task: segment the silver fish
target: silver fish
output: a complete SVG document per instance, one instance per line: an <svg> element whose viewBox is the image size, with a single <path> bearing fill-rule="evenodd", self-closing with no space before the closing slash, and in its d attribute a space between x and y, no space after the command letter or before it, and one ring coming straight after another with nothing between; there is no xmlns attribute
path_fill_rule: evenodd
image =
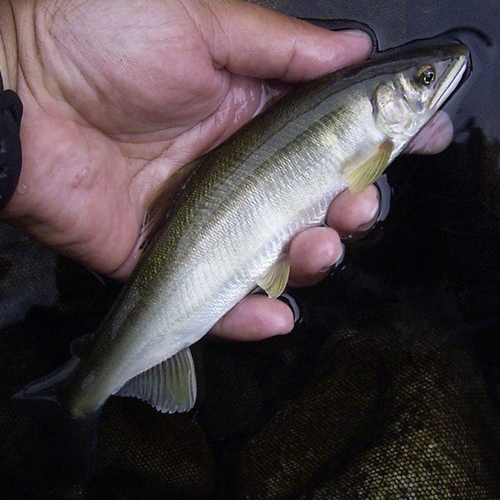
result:
<svg viewBox="0 0 500 500"><path fill-rule="evenodd" d="M302 87L279 101L211 153L185 186L163 221L161 230L148 242L148 248L127 285L89 345L62 370L23 389L17 397L55 399L76 418L93 415L112 394L138 397L164 412L187 411L195 404L196 384L194 366L188 347L205 335L217 321L259 284L273 299L283 293L288 277L287 245L295 235L306 228L322 224L331 201L346 188L359 192L375 180L449 97L462 80L468 64L468 49L457 43L427 49L379 56L359 67L327 75Z"/></svg>

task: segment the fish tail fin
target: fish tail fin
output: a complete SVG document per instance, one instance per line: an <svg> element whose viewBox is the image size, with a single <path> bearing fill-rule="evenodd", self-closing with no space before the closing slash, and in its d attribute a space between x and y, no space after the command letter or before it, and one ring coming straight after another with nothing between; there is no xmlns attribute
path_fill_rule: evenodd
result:
<svg viewBox="0 0 500 500"><path fill-rule="evenodd" d="M15 394L13 396L14 399L36 400L43 400L55 402L59 402L59 394L62 389L68 382L79 363L79 357L73 356L68 362L53 372L45 376L31 382L25 386Z"/></svg>
<svg viewBox="0 0 500 500"><path fill-rule="evenodd" d="M62 368L51 374L28 385L0 406L0 414L9 434L6 445L0 448L0 496L8 498L15 492L22 493L24 498L40 498L43 492L43 498L66 498L65 493L84 486L92 476L97 446L97 428L99 412L82 419L76 419L59 404L60 389L66 385L68 376L72 371L76 362L72 360Z"/></svg>

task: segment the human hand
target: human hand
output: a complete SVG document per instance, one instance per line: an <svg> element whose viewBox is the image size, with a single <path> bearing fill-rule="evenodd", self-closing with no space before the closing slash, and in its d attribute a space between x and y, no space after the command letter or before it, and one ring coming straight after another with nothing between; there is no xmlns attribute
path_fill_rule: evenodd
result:
<svg viewBox="0 0 500 500"><path fill-rule="evenodd" d="M270 98L282 92L270 80L289 86L365 59L372 49L368 36L328 32L246 2L218 0L152 0L145 4L138 0L42 1L15 3L3 2L0 7L2 37L11 35L18 45L4 43L5 60L0 60L6 86L17 91L25 107L22 125L23 167L18 190L2 216L40 242L100 272L118 279L127 279L139 256L135 248L148 196L176 170L216 146L257 113ZM260 297L248 297L213 329L218 334L235 338L259 338L291 330L293 323L291 312L284 303ZM342 253L339 234L332 228L313 228L300 234L291 244L292 283L307 284L317 281ZM378 204L374 187L356 196L342 195L332 206L328 221L338 230L346 234L375 220Z"/></svg>

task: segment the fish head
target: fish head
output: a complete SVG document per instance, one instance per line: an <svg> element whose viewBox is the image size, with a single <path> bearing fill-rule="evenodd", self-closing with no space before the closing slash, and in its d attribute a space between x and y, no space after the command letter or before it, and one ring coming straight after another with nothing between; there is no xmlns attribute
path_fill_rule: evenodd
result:
<svg viewBox="0 0 500 500"><path fill-rule="evenodd" d="M409 138L413 136L435 113L445 102L461 82L467 69L469 58L469 51L465 45L457 43L449 45L432 48L409 54L395 65L396 70L374 88L372 100L378 126L392 136L402 135Z"/></svg>

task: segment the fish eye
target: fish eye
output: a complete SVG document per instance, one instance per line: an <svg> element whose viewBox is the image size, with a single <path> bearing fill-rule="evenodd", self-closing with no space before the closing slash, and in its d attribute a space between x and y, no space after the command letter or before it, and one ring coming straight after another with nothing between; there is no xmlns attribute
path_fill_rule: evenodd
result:
<svg viewBox="0 0 500 500"><path fill-rule="evenodd" d="M434 67L429 64L421 66L417 72L416 77L417 80L421 85L428 86L434 81L436 77L436 73Z"/></svg>

